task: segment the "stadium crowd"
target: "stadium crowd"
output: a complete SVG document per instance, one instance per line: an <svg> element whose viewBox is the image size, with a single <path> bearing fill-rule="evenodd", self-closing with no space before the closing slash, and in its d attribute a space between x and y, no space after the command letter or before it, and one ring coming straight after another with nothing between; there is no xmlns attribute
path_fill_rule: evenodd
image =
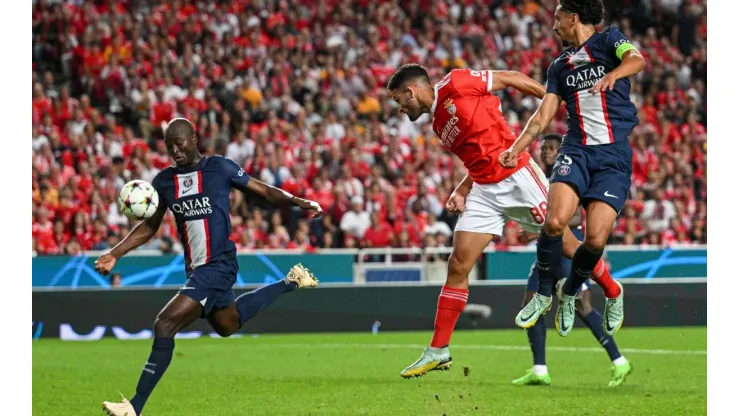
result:
<svg viewBox="0 0 740 416"><path fill-rule="evenodd" d="M253 177L320 203L327 215L310 223L293 210L274 211L254 197L232 192L232 238L240 250L293 248L308 250L331 247L450 246L455 217L444 210L444 203L466 172L455 156L442 151L426 115L415 124L397 114L384 86L397 66L411 62L424 64L436 80L455 67L518 70L542 82L549 62L562 48L551 29L555 0L467 0L357 1L321 0L139 1L135 0L73 1L36 0L33 6L33 251L39 254L73 254L112 247L130 230L131 224L119 211L115 200L122 185L130 179L150 180L170 163L162 137L162 124L174 117L187 117L196 126L204 155L221 154L238 162ZM641 122L632 135L634 177L631 199L618 220L612 244L706 244L707 209L706 141L707 24L706 1L654 0L607 0L608 22L617 25L647 58L648 68L633 81L632 94ZM539 102L508 90L502 96L504 112L514 132L519 133ZM171 214L146 249L181 250ZM499 249L518 244L518 226L512 223L495 243ZM548 131L565 133L565 111Z"/></svg>

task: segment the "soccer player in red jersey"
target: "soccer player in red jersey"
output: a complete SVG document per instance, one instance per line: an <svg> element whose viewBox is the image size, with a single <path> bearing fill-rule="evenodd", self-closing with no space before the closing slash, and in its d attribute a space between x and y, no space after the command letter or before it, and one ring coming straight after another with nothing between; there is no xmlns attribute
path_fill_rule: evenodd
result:
<svg viewBox="0 0 740 416"><path fill-rule="evenodd" d="M448 276L439 296L433 338L430 345L418 360L400 373L403 378L421 376L432 370L448 370L451 366L451 358L448 347L454 327L468 300L468 276L474 264L495 235L501 235L506 222L511 219L517 221L526 231L539 233L545 220L547 208L548 180L526 151L520 153L514 168L505 168L498 163L499 155L511 146L516 139L502 114L500 100L490 92L511 87L525 94L543 98L546 89L534 80L516 71L504 71L455 69L436 84L432 84L425 68L416 64L408 64L399 68L390 79L387 86L401 113L406 113L412 122L425 113L431 113L434 130L444 147L459 157L469 172L447 201L446 208L452 212L462 212L455 228L452 253L448 262ZM563 252L566 257L571 258L580 243L567 229L564 236ZM612 278L605 273L593 280L600 284Z"/></svg>

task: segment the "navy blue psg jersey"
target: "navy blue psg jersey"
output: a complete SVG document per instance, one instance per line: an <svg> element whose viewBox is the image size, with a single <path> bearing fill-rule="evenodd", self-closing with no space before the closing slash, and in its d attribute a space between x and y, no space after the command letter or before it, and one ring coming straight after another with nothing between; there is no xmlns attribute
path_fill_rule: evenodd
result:
<svg viewBox="0 0 740 416"><path fill-rule="evenodd" d="M569 47L551 63L547 75L547 92L560 96L566 103L568 114L568 125L565 144L602 145L627 140L632 130L638 123L637 110L630 98L631 83L628 78L622 78L616 81L613 90L593 94L588 90L621 63L621 57L631 45L622 33L612 25L608 30L593 35L579 48Z"/></svg>
<svg viewBox="0 0 740 416"><path fill-rule="evenodd" d="M229 193L232 187L244 191L250 178L239 165L229 159L219 156L202 158L193 168L183 169L172 166L161 171L154 179L152 184L158 193L160 204L165 204L174 214L179 235L184 246L187 271L211 262L221 260L234 253L236 249L235 245L229 238L231 233Z"/></svg>

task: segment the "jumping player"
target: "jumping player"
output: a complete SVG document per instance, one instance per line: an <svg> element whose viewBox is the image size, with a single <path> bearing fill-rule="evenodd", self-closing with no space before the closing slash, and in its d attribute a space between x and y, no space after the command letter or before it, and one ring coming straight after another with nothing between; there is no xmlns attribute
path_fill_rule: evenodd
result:
<svg viewBox="0 0 740 416"><path fill-rule="evenodd" d="M186 119L178 118L169 122L165 130L165 142L170 156L176 164L158 173L152 184L159 194L160 205L153 216L134 227L124 240L95 262L96 270L105 275L111 271L119 258L148 241L157 232L167 208L174 212L180 238L184 242L187 279L184 285L158 315L154 323L154 337L152 351L144 367L136 389L136 393L130 402L124 398L122 403L103 402L103 409L110 415L139 416L148 398L170 364L174 348L174 336L181 330L200 318L205 318L219 335L227 337L283 294L299 288L317 286L317 279L302 265L295 265L283 280L242 295L236 298L232 290L238 270L235 244L230 240L229 195L231 188L255 193L276 206L296 205L308 212L309 216L321 216L322 210L316 202L298 198L250 177L235 162L219 156L203 157L197 149L197 139L193 125Z"/></svg>
<svg viewBox="0 0 740 416"><path fill-rule="evenodd" d="M526 151L520 155L513 167L503 168L496 161L501 153L514 143L515 137L501 113L500 100L490 92L512 87L525 94L542 98L545 93L544 87L524 74L512 71L480 71L457 69L452 71L435 85L431 84L426 68L415 64L407 64L398 69L390 79L387 87L399 107L399 112L407 114L411 121L415 121L425 112L433 115L433 128L444 147L457 155L469 171L445 205L450 212L463 212L456 225L453 241L453 251L448 261L448 276L439 296L433 338L430 345L418 360L400 373L403 378L421 376L432 370L447 370L452 366L448 346L456 323L467 302L468 294L468 276L475 262L495 235L501 235L505 223L510 219L517 221L527 231L538 233L545 219L548 181ZM565 253L572 255L580 243L569 231L565 237ZM605 272L597 281L612 278Z"/></svg>
<svg viewBox="0 0 740 416"><path fill-rule="evenodd" d="M613 338L603 333L601 313L591 307L591 292L587 281L581 287L580 293L576 303L576 312L580 318L591 331L596 339L604 348L613 364L612 369L612 379L609 383L608 387L616 387L622 385L632 370L632 365L626 358L621 355ZM544 318L540 318L533 326L527 329L527 334L532 352L534 363L533 368L523 376L513 381L514 385L550 385L551 379L545 362L546 326ZM541 157L546 175L550 177L561 142L561 136L554 134L544 135L542 140ZM533 262L528 280L525 296L522 305L526 305L537 291L539 282L539 271ZM569 227L578 240L583 240L581 228L582 219L579 209L570 221ZM558 280L567 277L571 267L571 260L563 257L557 268ZM537 234L525 233L527 240L531 241L537 238ZM599 270L595 270L593 274L598 274Z"/></svg>
<svg viewBox="0 0 740 416"><path fill-rule="evenodd" d="M566 101L568 116L568 129L551 178L547 217L537 243L537 267L541 270L538 292L516 317L516 323L521 327L530 327L551 308L553 283L556 278L556 268L564 248L563 236L569 221L580 204L586 208L586 238L573 257L573 266L567 279L558 284L559 303L554 325L561 336L566 336L572 328L575 314L575 296L578 289L598 265L614 223L627 198L631 184L632 154L628 137L638 121L635 105L630 101L630 76L638 73L646 66L643 57L615 26L597 34L594 26L603 20L604 10L602 0L561 0L556 8L554 30L568 48L552 62L547 72L547 93L523 132L510 149L499 156L502 167L516 167L521 154L552 120L562 101ZM617 283L611 287L605 287L606 302L604 328L606 334L612 336L618 331L624 320L622 284Z"/></svg>

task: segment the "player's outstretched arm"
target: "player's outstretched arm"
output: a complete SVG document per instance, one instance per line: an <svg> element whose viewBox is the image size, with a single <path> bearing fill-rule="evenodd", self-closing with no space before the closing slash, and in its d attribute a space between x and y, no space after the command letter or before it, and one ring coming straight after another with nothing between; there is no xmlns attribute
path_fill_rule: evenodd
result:
<svg viewBox="0 0 740 416"><path fill-rule="evenodd" d="M155 235L159 228L167 208L163 205L160 205L152 216L136 225L124 238L121 242L108 252L102 255L95 263L96 270L103 275L107 275L112 269L118 259L147 242Z"/></svg>
<svg viewBox="0 0 740 416"><path fill-rule="evenodd" d="M136 225L122 241L111 250L111 254L117 259L122 257L128 253L149 241L157 232L162 222L167 207L161 204L152 216Z"/></svg>
<svg viewBox="0 0 740 416"><path fill-rule="evenodd" d="M551 93L547 93L537 110L530 119L524 130L510 148L502 153L499 158L499 162L503 167L510 168L516 167L518 155L525 149L540 135L553 119L560 106L562 100L558 95Z"/></svg>
<svg viewBox="0 0 740 416"><path fill-rule="evenodd" d="M545 87L533 79L517 71L493 71L493 85L490 91L498 91L510 87L515 89L526 95L530 95L542 99L546 93Z"/></svg>
<svg viewBox="0 0 740 416"><path fill-rule="evenodd" d="M251 178L246 186L246 190L254 193L264 198L270 203L276 206L281 207L295 205L306 211L308 211L310 215L318 217L322 214L322 210L318 203L297 197L283 190L266 184L258 180Z"/></svg>

